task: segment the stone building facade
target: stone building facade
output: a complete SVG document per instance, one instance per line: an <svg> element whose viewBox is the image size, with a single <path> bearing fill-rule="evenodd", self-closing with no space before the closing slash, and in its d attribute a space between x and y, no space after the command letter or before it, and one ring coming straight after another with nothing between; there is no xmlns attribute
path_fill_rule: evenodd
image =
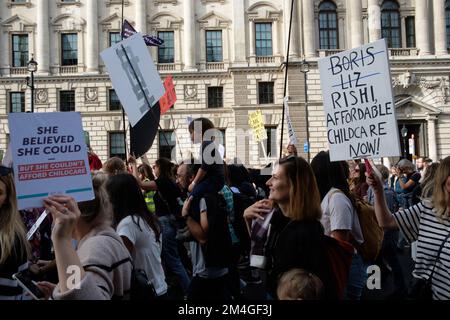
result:
<svg viewBox="0 0 450 320"><path fill-rule="evenodd" d="M198 149L190 143L186 118L203 116L211 119L224 135L220 140L226 146L226 158L240 158L246 165L259 166L266 162L261 146L242 130L248 130L248 113L258 109L262 110L269 138L265 144L269 160L279 156L287 39L292 0L124 0L124 17L140 32L163 37L166 41L165 49L149 48L163 81L169 75L173 75L178 99L176 106L161 118L161 130L147 156L151 160L168 153L174 145L174 153L179 159ZM308 125L311 156L328 147L317 63L319 58L381 38L387 38L390 49L391 68L399 130L404 126L408 131L404 141L414 136L415 153L437 159L450 155L450 105L448 99L450 56L447 49L450 45L450 0L338 0L334 1L294 0L289 59L288 85L286 89L294 128L298 137L300 154L306 156L303 150ZM122 13L122 0L15 0L0 0L0 149L6 149L9 137L6 115L10 112L29 111L31 98L26 64L33 54L39 66L35 76L35 112L74 110L82 113L84 129L89 133L91 146L103 161L112 155L124 154L122 113L99 53L119 39ZM306 60L310 72L301 72ZM288 143L286 125L285 129L284 146ZM402 138L402 148L410 152L408 142L404 147ZM308 101L305 105L305 78ZM169 138L169 147L163 135Z"/></svg>

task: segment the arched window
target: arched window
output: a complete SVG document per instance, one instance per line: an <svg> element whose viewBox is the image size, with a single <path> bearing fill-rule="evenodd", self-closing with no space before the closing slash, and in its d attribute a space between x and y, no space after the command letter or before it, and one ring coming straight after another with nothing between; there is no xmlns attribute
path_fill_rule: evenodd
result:
<svg viewBox="0 0 450 320"><path fill-rule="evenodd" d="M401 48L401 38L400 19L399 6L396 1L386 0L388 1L384 1L381 7L381 20L382 38L386 39L389 48Z"/></svg>
<svg viewBox="0 0 450 320"><path fill-rule="evenodd" d="M338 49L338 33L336 5L330 1L323 1L319 6L319 29L320 49Z"/></svg>
<svg viewBox="0 0 450 320"><path fill-rule="evenodd" d="M447 43L447 48L450 48L450 0L446 0L445 5L445 13L446 25Z"/></svg>

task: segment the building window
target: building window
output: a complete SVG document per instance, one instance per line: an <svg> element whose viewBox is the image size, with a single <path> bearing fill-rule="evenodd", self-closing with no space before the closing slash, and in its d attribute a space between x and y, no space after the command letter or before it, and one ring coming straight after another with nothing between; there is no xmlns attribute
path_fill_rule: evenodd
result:
<svg viewBox="0 0 450 320"><path fill-rule="evenodd" d="M110 89L109 92L109 109L110 111L114 111L121 110L122 108L122 106L118 97L114 89Z"/></svg>
<svg viewBox="0 0 450 320"><path fill-rule="evenodd" d="M23 92L11 92L10 95L10 111L11 113L20 112L25 112L25 93Z"/></svg>
<svg viewBox="0 0 450 320"><path fill-rule="evenodd" d="M122 40L120 32L110 32L109 35L109 46L112 46L117 43L121 41Z"/></svg>
<svg viewBox="0 0 450 320"><path fill-rule="evenodd" d="M168 159L172 159L172 151L175 147L176 145L174 139L172 139L174 132L173 130L168 130L166 131L159 131L159 158L163 157Z"/></svg>
<svg viewBox="0 0 450 320"><path fill-rule="evenodd" d="M75 91L71 90L72 91L60 91L60 111L63 112L70 112L75 111Z"/></svg>
<svg viewBox="0 0 450 320"><path fill-rule="evenodd" d="M77 34L62 34L61 36L62 42L61 40L62 46L62 59L61 64L64 66L77 65L78 63L78 54L77 43L78 39Z"/></svg>
<svg viewBox="0 0 450 320"><path fill-rule="evenodd" d="M273 104L274 102L274 82L259 82L258 88L259 98L259 104Z"/></svg>
<svg viewBox="0 0 450 320"><path fill-rule="evenodd" d="M447 47L450 48L450 0L446 0L445 7L445 11L446 27L447 43Z"/></svg>
<svg viewBox="0 0 450 320"><path fill-rule="evenodd" d="M267 140L266 140L262 142L264 145L266 153L264 156L264 154L263 147L262 149L261 144L259 144L259 153L260 157L265 157L265 156L269 157L275 157L277 153L276 142L277 127L275 126L267 126L265 127L267 136Z"/></svg>
<svg viewBox="0 0 450 320"><path fill-rule="evenodd" d="M386 39L389 48L401 48L401 40L400 19L399 6L396 1L387 0L389 1L384 1L381 7L381 18L382 38Z"/></svg>
<svg viewBox="0 0 450 320"><path fill-rule="evenodd" d="M255 23L255 42L256 56L273 56L272 43L272 23Z"/></svg>
<svg viewBox="0 0 450 320"><path fill-rule="evenodd" d="M319 29L320 49L338 49L338 36L337 13L337 7L333 2L329 1L323 1L319 6Z"/></svg>
<svg viewBox="0 0 450 320"><path fill-rule="evenodd" d="M14 67L26 67L27 65L29 52L28 54L28 35L12 35L12 60L13 58L12 65Z"/></svg>
<svg viewBox="0 0 450 320"><path fill-rule="evenodd" d="M209 62L222 62L223 60L222 49L222 31L206 31L206 61Z"/></svg>
<svg viewBox="0 0 450 320"><path fill-rule="evenodd" d="M118 157L122 159L124 161L126 157L125 146L124 136L123 132L110 132L109 135L109 156L112 157Z"/></svg>
<svg viewBox="0 0 450 320"><path fill-rule="evenodd" d="M415 17L413 16L408 16L410 17L406 17L405 21L406 31L406 46L409 48L413 48L416 46L415 37Z"/></svg>
<svg viewBox="0 0 450 320"><path fill-rule="evenodd" d="M158 47L158 63L174 63L174 32L172 31L160 31L162 32L158 32L158 37L163 40L164 40L164 46L162 47Z"/></svg>
<svg viewBox="0 0 450 320"><path fill-rule="evenodd" d="M219 108L223 107L223 87L208 87L208 108Z"/></svg>

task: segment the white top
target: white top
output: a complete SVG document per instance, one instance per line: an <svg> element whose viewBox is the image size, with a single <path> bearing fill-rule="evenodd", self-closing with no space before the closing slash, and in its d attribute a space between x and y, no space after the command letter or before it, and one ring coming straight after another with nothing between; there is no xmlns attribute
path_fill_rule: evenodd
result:
<svg viewBox="0 0 450 320"><path fill-rule="evenodd" d="M165 275L162 267L161 260L162 237L160 234L159 242L156 241L155 233L142 218L135 215L133 216L128 216L121 220L117 228L117 233L121 236L127 237L134 246L132 257L134 261L135 268L138 269L144 270L148 278L152 283L158 296L165 294L167 291L167 284L165 280Z"/></svg>
<svg viewBox="0 0 450 320"><path fill-rule="evenodd" d="M361 244L364 240L358 217L356 212L353 207L351 202L345 194L338 189L332 187L322 201L321 206L323 213L321 220L321 222L324 227L326 235L330 236L331 232L337 230L349 230L356 241Z"/></svg>

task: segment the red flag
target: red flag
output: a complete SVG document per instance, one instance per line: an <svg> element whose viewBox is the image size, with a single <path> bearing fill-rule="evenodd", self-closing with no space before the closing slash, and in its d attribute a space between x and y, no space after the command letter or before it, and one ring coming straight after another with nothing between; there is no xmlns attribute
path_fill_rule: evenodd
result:
<svg viewBox="0 0 450 320"><path fill-rule="evenodd" d="M177 100L177 98L173 81L173 77L172 76L168 76L165 80L164 82L164 86L166 91L162 97L160 99L159 104L160 102L161 115L165 114L175 103Z"/></svg>

